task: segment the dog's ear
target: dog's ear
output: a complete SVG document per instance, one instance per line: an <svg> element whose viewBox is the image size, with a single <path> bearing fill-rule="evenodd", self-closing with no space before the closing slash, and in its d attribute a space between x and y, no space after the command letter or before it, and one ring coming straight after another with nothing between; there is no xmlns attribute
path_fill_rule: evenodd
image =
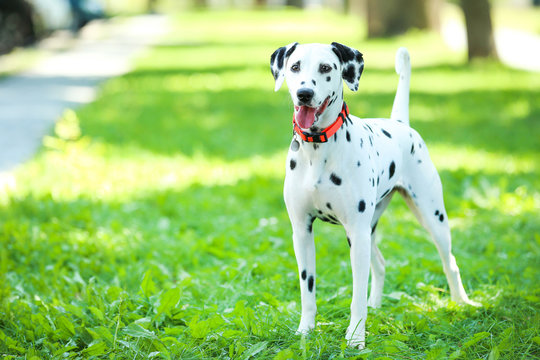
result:
<svg viewBox="0 0 540 360"><path fill-rule="evenodd" d="M299 43L295 42L283 47L278 48L271 56L270 64L272 73L274 77L275 81L275 91L279 90L284 81L285 75L285 68L287 61L289 57L293 52L298 44Z"/></svg>
<svg viewBox="0 0 540 360"><path fill-rule="evenodd" d="M353 91L358 91L359 80L363 71L364 65L363 55L357 50L335 42L331 43L332 50L337 56L341 64L342 72L342 77L345 82L349 88Z"/></svg>

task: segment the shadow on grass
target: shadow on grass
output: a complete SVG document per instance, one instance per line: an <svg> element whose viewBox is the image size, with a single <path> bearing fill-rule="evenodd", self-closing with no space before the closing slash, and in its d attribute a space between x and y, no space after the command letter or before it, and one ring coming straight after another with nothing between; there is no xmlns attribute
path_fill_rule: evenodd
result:
<svg viewBox="0 0 540 360"><path fill-rule="evenodd" d="M172 91L156 88L140 88L126 92L120 91L106 96L80 111L82 129L84 134L96 140L116 146L129 146L152 152L170 155L180 153L190 156L197 152L230 160L270 154L286 149L291 136L291 105L286 93L274 94L271 90L265 91L254 88L222 91L212 89L187 91L180 88ZM540 107L536 99L540 98L540 91L467 91L454 94L435 95L427 93L413 92L411 96L411 126L418 130L427 143L448 143L460 147L496 152L520 154L534 154L540 149ZM353 113L363 117L378 117L390 112L394 94L361 94L349 98L348 103ZM133 77L126 77L127 87ZM211 74L218 69L209 69L207 73ZM92 121L84 121L88 117L92 117ZM228 67L219 71L229 71ZM145 77L140 74L134 77Z"/></svg>

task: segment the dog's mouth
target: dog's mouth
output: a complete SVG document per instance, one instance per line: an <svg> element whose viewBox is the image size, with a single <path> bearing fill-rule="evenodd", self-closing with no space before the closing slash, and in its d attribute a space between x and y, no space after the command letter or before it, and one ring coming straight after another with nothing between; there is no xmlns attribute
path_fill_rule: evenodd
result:
<svg viewBox="0 0 540 360"><path fill-rule="evenodd" d="M299 127L305 129L309 129L323 112L326 110L330 97L327 97L320 107L316 108L305 106L295 106L295 119Z"/></svg>

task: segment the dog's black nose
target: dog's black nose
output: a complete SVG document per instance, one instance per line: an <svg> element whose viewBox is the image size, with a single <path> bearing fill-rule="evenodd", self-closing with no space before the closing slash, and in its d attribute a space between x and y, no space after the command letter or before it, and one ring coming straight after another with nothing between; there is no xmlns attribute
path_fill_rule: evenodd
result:
<svg viewBox="0 0 540 360"><path fill-rule="evenodd" d="M314 95L314 91L311 89L306 88L302 88L297 91L297 94L298 100L304 104L308 104L312 99Z"/></svg>

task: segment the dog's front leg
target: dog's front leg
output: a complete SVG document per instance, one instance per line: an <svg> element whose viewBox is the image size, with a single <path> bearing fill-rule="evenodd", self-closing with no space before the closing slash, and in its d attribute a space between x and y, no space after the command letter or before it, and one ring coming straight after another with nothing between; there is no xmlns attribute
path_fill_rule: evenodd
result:
<svg viewBox="0 0 540 360"><path fill-rule="evenodd" d="M371 242L369 226L364 226L356 225L353 229L347 230L351 243L350 253L353 281L353 292L351 306L351 319L346 336L349 346L356 347L361 349L365 347L365 329L367 313L367 292L368 284L371 249Z"/></svg>
<svg viewBox="0 0 540 360"><path fill-rule="evenodd" d="M292 219L294 249L299 271L301 295L301 320L297 332L303 334L307 333L315 327L316 304L315 287L316 270L315 265L315 246L313 236L312 226L314 218L308 215L296 220Z"/></svg>

